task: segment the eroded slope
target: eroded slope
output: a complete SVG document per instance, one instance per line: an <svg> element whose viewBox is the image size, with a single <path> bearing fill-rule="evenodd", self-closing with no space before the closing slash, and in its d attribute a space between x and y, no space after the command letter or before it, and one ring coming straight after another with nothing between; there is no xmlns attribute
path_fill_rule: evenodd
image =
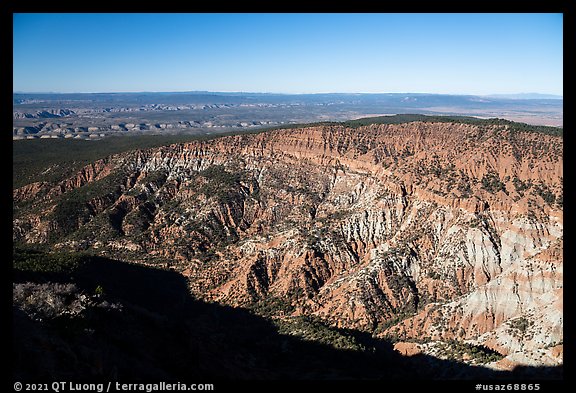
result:
<svg viewBox="0 0 576 393"><path fill-rule="evenodd" d="M397 125L374 125L351 129L336 125L274 131L130 152L95 162L65 181L33 183L15 190L14 241L48 243L59 249L91 249L105 255L173 268L187 277L193 295L202 299L263 310L267 315L286 322L301 315L316 316L337 327L360 329L399 342L412 341L411 352L423 351L441 357L449 356L454 343L463 342L483 346L507 357L483 359L463 355L461 361L490 363L495 368L509 368L516 364L551 365L562 364L562 266L563 230L562 207L562 137L511 130L506 126L414 122Z"/></svg>

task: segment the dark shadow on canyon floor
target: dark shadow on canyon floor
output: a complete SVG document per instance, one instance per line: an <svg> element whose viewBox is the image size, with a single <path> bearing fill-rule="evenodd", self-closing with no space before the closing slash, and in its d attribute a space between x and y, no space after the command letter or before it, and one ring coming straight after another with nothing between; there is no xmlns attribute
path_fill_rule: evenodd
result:
<svg viewBox="0 0 576 393"><path fill-rule="evenodd" d="M562 367L520 367L510 372L499 372L424 355L405 357L394 351L391 343L358 332L359 337L376 349L371 352L341 350L279 333L277 327L269 321L246 310L198 301L190 296L186 281L182 276L174 272L125 263L93 256L90 261L71 274L51 275L50 281L73 282L85 293L93 293L99 286L108 307L95 306L85 311L82 318L62 317L47 321L34 320L18 308L13 307L13 375L16 380L60 380L179 381L264 380L329 380L360 379L383 380L468 379L483 380L513 380L562 379ZM46 274L15 271L15 282L46 282ZM113 304L122 304L121 308L109 307Z"/></svg>

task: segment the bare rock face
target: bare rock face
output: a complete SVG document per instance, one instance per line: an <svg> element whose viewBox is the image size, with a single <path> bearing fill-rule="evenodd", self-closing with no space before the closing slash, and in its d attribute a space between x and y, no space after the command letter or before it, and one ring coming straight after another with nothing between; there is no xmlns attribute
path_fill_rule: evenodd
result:
<svg viewBox="0 0 576 393"><path fill-rule="evenodd" d="M53 242L56 248L95 249L105 254L149 264L163 263L187 276L192 293L200 298L236 306L250 306L262 301L279 300L288 307L271 311L282 317L314 315L335 326L362 330L397 341L398 352L437 354L443 342L460 342L485 347L506 357L489 363L489 367L507 369L516 364L562 365L563 332L562 275L563 223L562 204L563 174L563 138L532 132L512 131L506 126L478 126L465 124L412 122L398 125L374 125L351 129L340 126L322 126L229 137L116 155L88 166L73 177L57 184L34 183L13 191L16 208L13 230L14 241Z"/></svg>

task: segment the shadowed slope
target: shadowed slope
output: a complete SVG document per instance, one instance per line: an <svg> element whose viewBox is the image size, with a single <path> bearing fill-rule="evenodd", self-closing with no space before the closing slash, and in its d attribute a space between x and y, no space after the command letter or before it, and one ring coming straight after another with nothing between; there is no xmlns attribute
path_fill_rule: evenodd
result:
<svg viewBox="0 0 576 393"><path fill-rule="evenodd" d="M22 311L23 302L14 306L14 377L28 381L43 379L59 380L116 379L121 381L186 380L201 378L208 380L238 379L342 379L485 378L559 378L562 368L526 368L508 372L496 372L451 361L445 361L424 355L405 357L394 351L391 344L360 332L352 332L370 351L347 351L281 334L272 322L241 309L202 302L190 297L185 279L180 274L92 256L73 272L54 274L48 282L44 273L16 271L15 293L24 285L45 285L44 291L54 291L54 285L75 284L78 292L91 298L80 313L39 320Z"/></svg>

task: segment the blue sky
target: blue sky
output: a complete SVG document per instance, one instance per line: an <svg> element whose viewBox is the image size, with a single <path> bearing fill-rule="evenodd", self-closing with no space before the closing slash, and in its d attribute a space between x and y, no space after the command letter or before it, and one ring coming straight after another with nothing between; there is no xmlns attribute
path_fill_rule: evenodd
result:
<svg viewBox="0 0 576 393"><path fill-rule="evenodd" d="M13 90L30 92L111 92L148 91L193 91L198 90L291 93L359 92L411 92L461 94L484 94L534 92L563 95L563 14L13 14Z"/></svg>

